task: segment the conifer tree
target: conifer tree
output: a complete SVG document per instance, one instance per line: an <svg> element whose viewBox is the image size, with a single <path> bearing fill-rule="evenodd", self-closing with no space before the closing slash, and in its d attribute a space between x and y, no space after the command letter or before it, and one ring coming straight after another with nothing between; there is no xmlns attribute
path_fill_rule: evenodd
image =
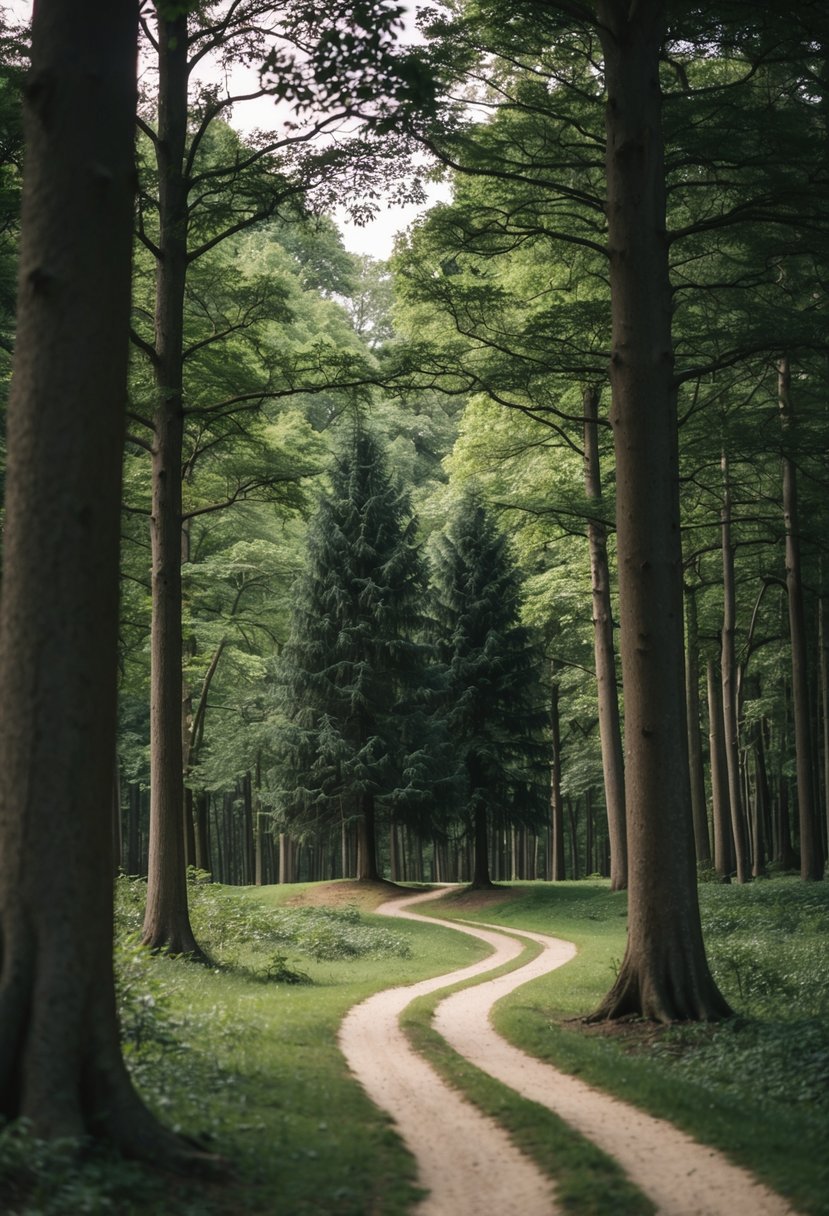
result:
<svg viewBox="0 0 829 1216"><path fill-rule="evenodd" d="M358 423L333 461L330 492L322 498L309 534L306 568L296 587L290 637L281 657L279 693L284 719L280 732L277 801L279 816L293 836L303 836L337 821L357 825L359 879L379 880L376 830L379 816L387 812L412 823L426 810L434 768L436 739L430 738L429 647L419 639L426 586L425 567L415 537L416 524L407 497L390 471L377 437Z"/></svg>
<svg viewBox="0 0 829 1216"><path fill-rule="evenodd" d="M452 756L461 769L452 800L443 804L459 814L471 834L474 847L473 887L490 887L488 836L490 826L538 826L544 815L548 790L548 757L543 743L544 715L540 679L540 657L529 630L520 623L520 578L508 550L507 541L474 491L467 491L435 546L433 612L437 654L445 666L448 685L446 721Z"/></svg>

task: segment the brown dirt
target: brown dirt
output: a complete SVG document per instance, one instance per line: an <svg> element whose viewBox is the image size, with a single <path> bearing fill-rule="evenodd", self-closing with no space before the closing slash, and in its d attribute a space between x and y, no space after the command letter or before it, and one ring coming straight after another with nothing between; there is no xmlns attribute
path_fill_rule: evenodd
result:
<svg viewBox="0 0 829 1216"><path fill-rule="evenodd" d="M653 1201L660 1216L793 1216L788 1203L710 1147L701 1145L676 1128L594 1088L517 1049L496 1034L488 1017L495 1002L513 989L568 962L576 948L558 939L511 928L508 937L499 926L437 922L485 941L494 953L480 964L405 988L385 990L352 1009L341 1027L340 1042L348 1063L375 1103L390 1114L417 1161L421 1183L430 1193L418 1210L419 1216L456 1216L471 1209L479 1216L550 1216L559 1211L551 1188L534 1163L517 1151L500 1128L445 1083L409 1045L397 1022L404 1008L417 996L487 973L518 954L516 935L542 946L541 951L519 968L446 996L437 1007L433 1025L454 1050L522 1096L552 1110L620 1163L634 1183ZM656 1030L645 1023L629 1023L604 1033L627 1034L632 1045L644 1047ZM418 919L411 905L429 898L428 892L381 906L382 914ZM467 892L454 896L453 912L460 912L463 899L497 901L498 892Z"/></svg>
<svg viewBox="0 0 829 1216"><path fill-rule="evenodd" d="M337 908L355 905L362 910L371 912L386 901L412 893L412 889L388 881L361 881L344 879L315 883L286 901L286 906L323 906Z"/></svg>

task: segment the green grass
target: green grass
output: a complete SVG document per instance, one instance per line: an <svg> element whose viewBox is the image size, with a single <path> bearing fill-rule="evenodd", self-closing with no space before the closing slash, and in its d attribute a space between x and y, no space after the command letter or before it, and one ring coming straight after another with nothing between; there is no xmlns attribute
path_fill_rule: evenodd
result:
<svg viewBox="0 0 829 1216"><path fill-rule="evenodd" d="M700 895L709 957L715 976L739 1017L719 1026L677 1026L658 1030L646 1023L626 1024L609 1034L606 1027L588 1027L578 1019L595 1007L611 984L625 947L626 895L611 893L603 882L516 885L501 895L504 901L471 910L457 895L430 907L435 915L453 914L558 935L576 943L580 954L565 967L516 991L498 1005L494 1021L500 1031L522 1048L683 1127L700 1140L717 1146L791 1200L799 1211L819 1216L829 1213L829 980L829 886L777 878L743 887L702 885Z"/></svg>
<svg viewBox="0 0 829 1216"><path fill-rule="evenodd" d="M654 1205L631 1183L615 1162L548 1109L526 1100L467 1061L453 1050L431 1026L432 1015L437 1004L450 992L466 985L460 984L417 999L404 1012L401 1022L411 1042L450 1084L464 1093L473 1103L503 1126L514 1141L556 1183L556 1199L562 1211L580 1216L649 1216L655 1211ZM516 968L536 955L541 948L524 940L525 948L519 957L473 982L483 982Z"/></svg>
<svg viewBox="0 0 829 1216"><path fill-rule="evenodd" d="M191 890L194 925L216 964L210 967L150 955L136 945L134 933L140 922L141 885L120 884L117 966L127 1059L141 1093L167 1124L195 1136L233 1163L233 1175L224 1182L164 1177L91 1148L79 1161L76 1145L39 1145L16 1126L0 1131L0 1208L7 1216L134 1215L151 1211L167 1216L271 1216L402 1216L416 1199L412 1162L388 1123L349 1075L336 1046L336 1030L346 1009L374 991L466 965L485 952L481 944L441 927L379 920L371 914L384 891L350 884L237 890L197 884ZM829 1127L829 886L777 878L743 887L702 886L701 899L712 969L740 1017L721 1026L655 1028L636 1022L610 1032L579 1021L605 994L624 951L626 899L600 882L515 885L486 907L454 893L432 911L561 935L579 946L578 957L557 972L523 987L499 1004L495 1022L510 1039L534 1053L670 1120L741 1161L810 1216L829 1216L829 1171L825 1149ZM428 1028L433 997L426 997L406 1016L410 1032L443 1073L507 1126L520 1144L556 1177L565 1210L581 1216L641 1216L651 1209L607 1159L548 1112L524 1101L459 1059Z"/></svg>
<svg viewBox="0 0 829 1216"><path fill-rule="evenodd" d="M347 1009L375 991L468 964L487 952L480 944L440 927L388 922L349 906L328 911L285 909L286 902L304 892L300 886L241 891L218 888L193 891L193 918L200 940L220 962L215 968L147 954L128 938L119 951L121 1001L128 1035L124 1048L138 1088L166 1124L201 1139L232 1162L233 1176L224 1183L169 1179L95 1152L82 1163L66 1144L56 1148L34 1143L12 1128L0 1134L0 1209L8 1216L71 1216L85 1213L229 1216L281 1213L292 1216L398 1216L409 1209L416 1195L412 1160L389 1125L350 1076L336 1045L337 1028ZM138 885L123 890L119 920L125 934L137 924L141 891ZM275 953L290 971L306 973L308 983L281 983L265 978ZM299 926L294 942L286 940L286 920Z"/></svg>

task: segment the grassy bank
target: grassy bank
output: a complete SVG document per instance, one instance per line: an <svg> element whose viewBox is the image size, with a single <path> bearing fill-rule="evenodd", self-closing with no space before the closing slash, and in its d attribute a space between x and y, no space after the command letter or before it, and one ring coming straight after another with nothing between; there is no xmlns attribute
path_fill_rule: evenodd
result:
<svg viewBox="0 0 829 1216"><path fill-rule="evenodd" d="M292 906L296 899L320 899L319 888L275 887L254 891L198 885L192 890L192 917L197 938L212 953L214 968L147 954L132 936L140 925L142 884L120 884L118 967L127 1059L141 1093L167 1124L199 1139L232 1162L232 1176L224 1182L163 1177L92 1151L79 1165L75 1145L44 1146L12 1129L0 1134L0 1210L7 1216L77 1216L81 1213L135 1216L151 1211L162 1216L273 1216L401 1216L415 1197L411 1159L388 1124L349 1075L335 1040L344 1011L374 991L467 964L485 953L485 948L446 929L379 920L370 910L390 892L337 883L328 897L333 907Z"/></svg>
<svg viewBox="0 0 829 1216"><path fill-rule="evenodd" d="M711 968L738 1016L723 1025L658 1028L643 1022L587 1027L577 1019L596 1006L611 983L625 947L626 895L610 893L605 883L517 884L486 903L457 892L432 907L435 912L555 934L577 943L579 956L560 970L517 991L498 1005L494 1023L507 1037L530 1052L682 1126L699 1139L719 1147L786 1196L801 1212L822 1216L829 1214L829 957L829 886L782 878L741 887L703 884L699 892Z"/></svg>
<svg viewBox="0 0 829 1216"><path fill-rule="evenodd" d="M0 1133L0 1210L8 1216L76 1216L80 1213L132 1216L152 1210L164 1216L271 1216L403 1216L415 1198L411 1161L387 1123L349 1076L336 1046L336 1030L346 1009L376 990L459 967L480 956L483 946L440 926L382 921L371 914L389 890L342 884L237 890L196 883L191 892L195 931L216 962L211 968L150 955L135 944L141 917L142 885L121 882L119 896L119 993L128 1062L141 1092L166 1123L196 1137L232 1162L233 1174L224 1181L166 1178L91 1150L79 1164L75 1145L40 1145L13 1128ZM741 888L704 885L700 893L712 969L740 1017L722 1026L656 1028L636 1021L616 1027L586 1027L578 1019L607 991L624 950L626 901L601 883L515 884L486 901L456 891L433 907L435 912L556 934L577 943L579 956L559 971L520 989L500 1004L495 1017L501 1031L526 1049L680 1125L741 1161L811 1216L829 1216L829 1177L825 1149L829 1124L829 885L778 879ZM406 1016L412 1033L449 1078L510 1127L519 1143L556 1177L564 1209L579 1216L644 1216L651 1208L608 1160L556 1119L460 1061L429 1029L430 997Z"/></svg>

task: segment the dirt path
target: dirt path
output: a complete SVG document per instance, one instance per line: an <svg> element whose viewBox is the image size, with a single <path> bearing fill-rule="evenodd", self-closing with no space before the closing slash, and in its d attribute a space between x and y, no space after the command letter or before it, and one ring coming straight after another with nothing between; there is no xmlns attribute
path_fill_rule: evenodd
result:
<svg viewBox="0 0 829 1216"><path fill-rule="evenodd" d="M494 970L520 953L516 935L541 944L541 954L520 968L446 997L437 1007L434 1026L457 1052L523 1096L555 1112L619 1162L636 1185L654 1201L661 1216L793 1216L788 1204L714 1150L699 1144L678 1129L592 1087L513 1047L493 1031L488 1017L494 1003L513 989L564 964L576 954L573 944L535 933L468 924L427 919L487 942L494 954L469 967L407 987L380 992L350 1011L341 1028L340 1042L346 1059L374 1102L390 1114L418 1164L420 1184L430 1193L417 1210L419 1216L459 1216L472 1209L479 1216L552 1216L558 1211L550 1182L512 1143L500 1127L451 1089L409 1045L397 1022L402 1010L417 997ZM441 893L430 891L378 907L377 913L421 920L412 907Z"/></svg>

